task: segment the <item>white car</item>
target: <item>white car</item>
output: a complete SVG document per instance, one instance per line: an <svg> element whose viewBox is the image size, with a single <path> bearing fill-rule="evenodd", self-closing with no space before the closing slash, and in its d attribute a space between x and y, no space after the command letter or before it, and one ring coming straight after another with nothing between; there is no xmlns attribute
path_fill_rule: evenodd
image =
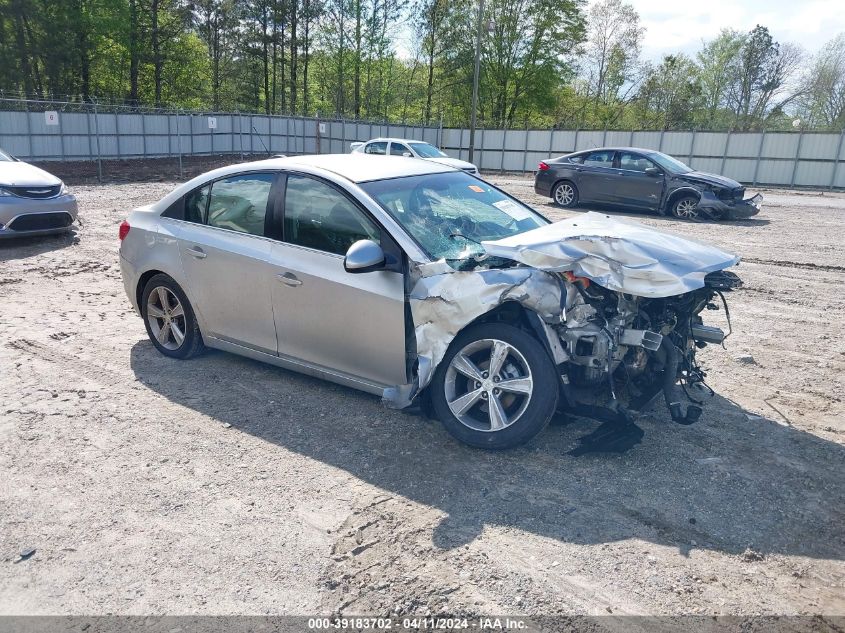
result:
<svg viewBox="0 0 845 633"><path fill-rule="evenodd" d="M68 231L77 218L77 201L60 179L39 168L19 160L0 149L0 238L41 235Z"/></svg>
<svg viewBox="0 0 845 633"><path fill-rule="evenodd" d="M408 139L392 138L379 138L364 142L353 142L350 146L352 153L362 153L376 155L386 155L412 157L439 163L475 175L480 174L477 166L471 163L450 157L440 149L426 142Z"/></svg>

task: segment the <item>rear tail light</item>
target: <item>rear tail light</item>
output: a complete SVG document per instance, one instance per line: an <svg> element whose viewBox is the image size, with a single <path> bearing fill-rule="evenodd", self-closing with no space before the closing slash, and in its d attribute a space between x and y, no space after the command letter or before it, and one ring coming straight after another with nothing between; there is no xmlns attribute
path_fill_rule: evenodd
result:
<svg viewBox="0 0 845 633"><path fill-rule="evenodd" d="M538 166L539 171L545 171L550 169L550 166L546 163L541 161Z"/></svg>
<svg viewBox="0 0 845 633"><path fill-rule="evenodd" d="M129 222L124 220L119 227L119 238L122 242L128 234L131 228Z"/></svg>

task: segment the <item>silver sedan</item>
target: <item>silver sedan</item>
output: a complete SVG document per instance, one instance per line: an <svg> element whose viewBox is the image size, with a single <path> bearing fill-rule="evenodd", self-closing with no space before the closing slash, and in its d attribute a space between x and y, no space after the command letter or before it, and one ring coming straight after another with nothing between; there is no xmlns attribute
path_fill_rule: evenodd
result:
<svg viewBox="0 0 845 633"><path fill-rule="evenodd" d="M0 238L48 234L67 231L77 218L77 203L75 197L68 192L67 188L61 180L41 169L19 160L0 150Z"/></svg>
<svg viewBox="0 0 845 633"><path fill-rule="evenodd" d="M696 417L693 406L686 413L675 401L675 379L684 375L676 346L658 332L672 331L662 315L671 314L684 350L695 349L691 327L701 322L698 313L716 292L705 283L705 272L732 266L736 257L680 239L670 267L642 263L665 255L666 237L644 227L629 229L597 213L552 225L534 210L487 183L463 171L427 161L355 154L281 158L221 168L187 182L158 202L136 210L120 225L120 264L127 297L143 319L152 344L165 356L184 360L211 346L380 395L388 406L402 408L419 401L457 438L475 447L504 448L524 443L542 430L560 404L574 407L581 386L592 396L613 385L613 376L625 371L662 386L680 423ZM609 256L593 241L584 243L584 231L612 236ZM617 261L610 267L618 276L631 267L631 278L604 278L608 256ZM710 342L720 340L717 328L702 328Z"/></svg>

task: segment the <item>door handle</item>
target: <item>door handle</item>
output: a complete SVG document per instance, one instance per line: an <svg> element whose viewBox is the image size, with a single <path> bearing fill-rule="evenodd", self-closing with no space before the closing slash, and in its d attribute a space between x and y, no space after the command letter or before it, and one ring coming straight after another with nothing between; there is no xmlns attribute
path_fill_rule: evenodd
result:
<svg viewBox="0 0 845 633"><path fill-rule="evenodd" d="M295 287L302 285L302 281L297 278L293 273L287 272L287 273L276 275L277 279L288 286Z"/></svg>
<svg viewBox="0 0 845 633"><path fill-rule="evenodd" d="M187 253L194 257L198 259L202 259L207 257L207 255L200 247L195 247L187 249Z"/></svg>

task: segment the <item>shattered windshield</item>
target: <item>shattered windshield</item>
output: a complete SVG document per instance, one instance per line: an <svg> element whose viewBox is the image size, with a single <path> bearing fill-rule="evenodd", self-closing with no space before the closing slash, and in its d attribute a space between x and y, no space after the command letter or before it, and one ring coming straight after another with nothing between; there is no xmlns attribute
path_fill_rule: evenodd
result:
<svg viewBox="0 0 845 633"><path fill-rule="evenodd" d="M668 155L658 152L648 154L648 157L655 162L661 167L669 171L676 173L687 173L693 171L689 166Z"/></svg>
<svg viewBox="0 0 845 633"><path fill-rule="evenodd" d="M372 197L416 240L432 259L465 259L485 253L480 241L501 239L545 225L549 222L527 206L486 183L461 171L381 180L361 184L362 188Z"/></svg>

